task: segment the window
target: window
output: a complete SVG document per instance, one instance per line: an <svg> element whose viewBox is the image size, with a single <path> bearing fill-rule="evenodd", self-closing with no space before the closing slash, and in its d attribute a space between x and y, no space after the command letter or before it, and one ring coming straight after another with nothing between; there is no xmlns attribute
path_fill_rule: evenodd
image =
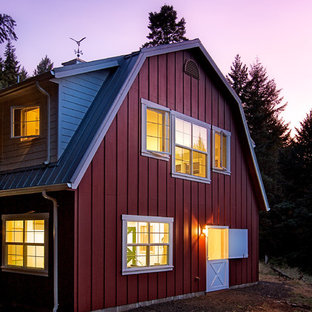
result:
<svg viewBox="0 0 312 312"><path fill-rule="evenodd" d="M161 217L138 216L132 215L122 215L123 225L123 241L122 248L123 260L122 271L123 275L142 273L168 271L173 269L172 260L172 246L173 224L173 218Z"/></svg>
<svg viewBox="0 0 312 312"><path fill-rule="evenodd" d="M159 159L169 160L170 146L169 136L170 128L169 109L146 100L142 98L142 155L148 156Z"/></svg>
<svg viewBox="0 0 312 312"><path fill-rule="evenodd" d="M208 183L210 182L209 166L209 156L210 126L205 123L178 113L174 112L173 115L174 132L172 141L173 147L172 175L175 177L179 177L191 180L202 181Z"/></svg>
<svg viewBox="0 0 312 312"><path fill-rule="evenodd" d="M47 213L40 213L36 214L2 215L3 233L2 269L8 271L15 271L34 274L47 275L48 271L48 259L47 255L48 251L48 219L49 217Z"/></svg>
<svg viewBox="0 0 312 312"><path fill-rule="evenodd" d="M230 132L214 127L213 128L213 169L218 172L221 172L226 174L230 174Z"/></svg>
<svg viewBox="0 0 312 312"><path fill-rule="evenodd" d="M36 137L40 135L40 109L38 105L33 107L13 107L12 110L12 135L10 135L14 138L27 138Z"/></svg>

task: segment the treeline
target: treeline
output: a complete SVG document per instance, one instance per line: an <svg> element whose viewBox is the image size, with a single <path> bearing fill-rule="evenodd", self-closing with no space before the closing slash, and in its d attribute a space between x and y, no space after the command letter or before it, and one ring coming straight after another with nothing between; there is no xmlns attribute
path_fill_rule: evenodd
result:
<svg viewBox="0 0 312 312"><path fill-rule="evenodd" d="M255 143L255 150L269 202L271 210L260 215L260 252L262 256L267 255L290 265L298 267L302 270L312 274L312 233L311 229L312 219L312 109L298 127L294 138L290 137L289 127L280 116L286 105L273 79L269 79L265 68L258 60L248 68L241 60L237 54L230 70L227 79L242 101L251 136Z"/></svg>
<svg viewBox="0 0 312 312"><path fill-rule="evenodd" d="M16 22L13 18L6 14L0 14L0 44L6 43L5 51L3 56L0 56L0 89L6 88L12 85L22 81L31 76L26 72L26 70L20 63L17 59L16 50L12 42L17 40L18 38L14 30L16 26ZM39 62L36 68L33 72L33 75L38 75L45 72L50 70L53 68L53 64L47 55Z"/></svg>

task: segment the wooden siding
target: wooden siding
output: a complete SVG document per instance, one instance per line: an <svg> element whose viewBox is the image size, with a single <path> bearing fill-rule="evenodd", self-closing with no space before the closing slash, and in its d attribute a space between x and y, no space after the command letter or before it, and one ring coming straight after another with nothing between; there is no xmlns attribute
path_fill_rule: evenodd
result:
<svg viewBox="0 0 312 312"><path fill-rule="evenodd" d="M146 60L80 184L76 193L75 228L75 311L86 311L206 290L206 252L205 237L199 234L200 228L206 224L226 225L232 228L248 228L249 259L240 259L230 260L230 286L258 281L258 212L259 208L244 152L245 141L241 143L242 129L235 118L232 109L235 105L223 97L220 90L200 66L200 81L183 74L184 60L192 56L187 52L177 52L150 58ZM141 124L141 97L210 124L223 128L231 132L231 176L213 172L211 185L171 177L171 162L140 156ZM174 217L173 247L174 271L125 276L121 276L122 228L121 214L129 214Z"/></svg>
<svg viewBox="0 0 312 312"><path fill-rule="evenodd" d="M23 89L11 95L6 96L1 99L0 106L1 127L0 130L1 143L0 153L0 170L8 170L25 167L40 165L47 159L47 98L34 86ZM35 105L40 105L40 137L23 141L18 138L11 138L11 106L32 106ZM56 161L57 155L57 130L58 88L56 84L49 82L39 84L50 94L51 103L50 104L50 113L51 122L50 126L51 134L51 162Z"/></svg>
<svg viewBox="0 0 312 312"><path fill-rule="evenodd" d="M92 103L96 95L101 87L109 72L108 70L102 70L100 71L92 72L63 78L58 80L59 86L59 139L58 145L59 149L58 157L60 157L75 132L88 109Z"/></svg>

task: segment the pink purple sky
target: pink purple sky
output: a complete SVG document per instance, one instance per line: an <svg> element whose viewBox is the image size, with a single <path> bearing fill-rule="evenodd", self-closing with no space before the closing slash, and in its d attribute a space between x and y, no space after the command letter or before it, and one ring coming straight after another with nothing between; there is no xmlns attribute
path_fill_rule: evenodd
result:
<svg viewBox="0 0 312 312"><path fill-rule="evenodd" d="M57 68L63 62L75 58L74 51L76 44L68 38L80 39L84 36L88 37L81 44L84 60L89 61L132 52L137 50L147 39L148 12L159 11L163 4L172 4L178 13L178 18L184 17L186 21L186 36L190 39L199 38L222 72L227 75L236 54L240 54L244 63L251 65L257 57L266 68L270 79L274 78L281 93L288 105L282 116L291 128L298 127L300 122L312 108L312 104L310 92L312 88L312 0L194 0L190 1L180 0L165 1L161 0L114 0L91 0L87 1L75 0L8 0L1 3L1 12L11 15L17 22L16 32L19 38L15 43L17 58L30 75L43 56L47 54ZM0 53L3 53L4 43L0 47Z"/></svg>

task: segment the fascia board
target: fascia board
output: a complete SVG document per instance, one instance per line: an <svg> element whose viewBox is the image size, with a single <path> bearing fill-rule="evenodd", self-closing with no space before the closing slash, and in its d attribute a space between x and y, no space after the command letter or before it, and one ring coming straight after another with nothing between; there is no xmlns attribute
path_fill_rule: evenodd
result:
<svg viewBox="0 0 312 312"><path fill-rule="evenodd" d="M92 64L92 62L85 64L85 63L73 65L64 66L63 68L54 68L55 78L62 78L66 77L95 71L105 69L116 67L120 66L119 65L118 61L114 60L112 61L103 61Z"/></svg>
<svg viewBox="0 0 312 312"><path fill-rule="evenodd" d="M9 196L22 195L30 194L39 193L43 191L58 191L69 190L71 189L71 185L67 183L63 183L65 184L46 185L40 186L29 187L14 189L0 190L0 197L5 197Z"/></svg>

